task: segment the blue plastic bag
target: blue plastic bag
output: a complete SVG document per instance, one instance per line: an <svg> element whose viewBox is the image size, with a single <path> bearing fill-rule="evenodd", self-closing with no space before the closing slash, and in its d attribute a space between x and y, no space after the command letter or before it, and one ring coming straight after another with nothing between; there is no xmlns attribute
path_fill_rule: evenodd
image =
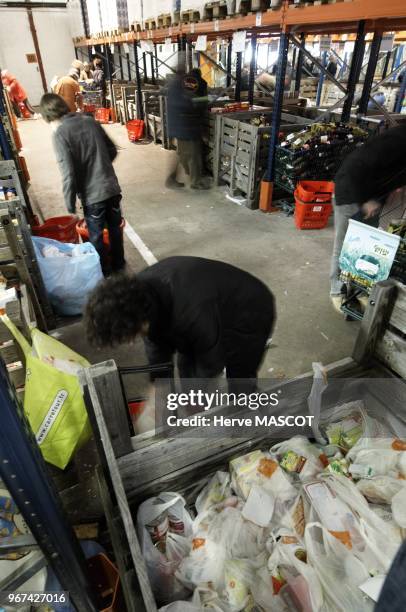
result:
<svg viewBox="0 0 406 612"><path fill-rule="evenodd" d="M32 237L33 243L46 290L52 305L60 315L78 315L82 313L89 294L103 277L98 253L90 242L79 244L64 243L51 239L39 237ZM64 254L69 256L58 256L57 252ZM49 257L43 254L48 252Z"/></svg>

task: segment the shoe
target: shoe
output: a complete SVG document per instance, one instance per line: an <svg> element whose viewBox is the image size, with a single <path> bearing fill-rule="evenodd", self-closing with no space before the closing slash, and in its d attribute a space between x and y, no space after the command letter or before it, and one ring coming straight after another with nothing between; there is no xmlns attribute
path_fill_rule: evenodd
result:
<svg viewBox="0 0 406 612"><path fill-rule="evenodd" d="M193 189L200 190L207 190L211 189L212 186L211 183L204 181L202 181L194 185L191 185L192 190Z"/></svg>
<svg viewBox="0 0 406 612"><path fill-rule="evenodd" d="M185 184L176 180L176 171L169 176L168 177L165 182L165 187L171 189L179 189L184 188Z"/></svg>
<svg viewBox="0 0 406 612"><path fill-rule="evenodd" d="M343 301L343 296L341 295L331 295L330 297L333 307L336 311L338 313L342 315L343 315L341 308Z"/></svg>
<svg viewBox="0 0 406 612"><path fill-rule="evenodd" d="M167 180L165 183L165 187L169 189L181 189L185 187L185 184L174 180Z"/></svg>

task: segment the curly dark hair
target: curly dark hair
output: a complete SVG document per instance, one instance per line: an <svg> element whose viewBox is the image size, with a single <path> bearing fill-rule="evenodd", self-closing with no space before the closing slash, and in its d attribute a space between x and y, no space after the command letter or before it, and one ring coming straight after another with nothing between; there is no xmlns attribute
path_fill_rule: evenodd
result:
<svg viewBox="0 0 406 612"><path fill-rule="evenodd" d="M144 285L136 276L114 275L98 284L91 294L87 303L84 315L84 323L88 340L92 345L100 347L116 345L134 340L141 330L143 324L148 321L148 307L149 301Z"/></svg>

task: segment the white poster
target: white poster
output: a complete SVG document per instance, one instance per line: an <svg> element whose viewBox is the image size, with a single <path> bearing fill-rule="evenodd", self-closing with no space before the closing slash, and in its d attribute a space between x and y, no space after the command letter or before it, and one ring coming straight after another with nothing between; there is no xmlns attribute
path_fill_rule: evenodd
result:
<svg viewBox="0 0 406 612"><path fill-rule="evenodd" d="M361 280L362 284L371 285L388 278L400 241L400 237L370 226L351 219L349 225L345 238L339 260L340 269L356 280Z"/></svg>
<svg viewBox="0 0 406 612"><path fill-rule="evenodd" d="M169 36L168 38L165 38L164 49L164 50L166 53L170 53L172 50L172 40Z"/></svg>
<svg viewBox="0 0 406 612"><path fill-rule="evenodd" d="M320 52L329 51L331 48L332 40L331 36L321 36L320 39Z"/></svg>
<svg viewBox="0 0 406 612"><path fill-rule="evenodd" d="M246 39L246 31L237 31L239 32L234 32L233 37L232 47L234 52L243 52L245 51Z"/></svg>
<svg viewBox="0 0 406 612"><path fill-rule="evenodd" d="M197 50L195 51L206 51L207 47L207 35L199 35L197 38L196 45L195 49Z"/></svg>
<svg viewBox="0 0 406 612"><path fill-rule="evenodd" d="M154 46L152 41L146 40L141 40L140 44L142 52L154 52Z"/></svg>
<svg viewBox="0 0 406 612"><path fill-rule="evenodd" d="M381 52L385 52L392 51L393 46L394 42L394 34L387 34L383 35L381 44L380 49Z"/></svg>

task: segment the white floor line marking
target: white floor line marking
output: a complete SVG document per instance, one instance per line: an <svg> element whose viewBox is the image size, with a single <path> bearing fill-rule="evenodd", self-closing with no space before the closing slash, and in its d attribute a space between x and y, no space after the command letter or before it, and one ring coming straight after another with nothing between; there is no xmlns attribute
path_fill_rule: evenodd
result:
<svg viewBox="0 0 406 612"><path fill-rule="evenodd" d="M146 245L141 238L135 231L130 224L126 220L126 224L124 230L125 234L132 243L137 250L148 265L152 265L157 263L157 259L151 251Z"/></svg>

